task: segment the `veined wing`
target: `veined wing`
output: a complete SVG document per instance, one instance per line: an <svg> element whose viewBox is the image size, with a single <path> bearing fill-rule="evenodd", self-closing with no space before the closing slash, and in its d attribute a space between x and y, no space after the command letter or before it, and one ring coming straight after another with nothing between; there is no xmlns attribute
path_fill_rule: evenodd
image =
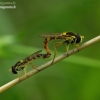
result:
<svg viewBox="0 0 100 100"><path fill-rule="evenodd" d="M65 32L61 33L56 33L46 34L42 34L38 36L46 38L51 38L56 37L64 39L67 37L75 36L76 34L73 32Z"/></svg>
<svg viewBox="0 0 100 100"><path fill-rule="evenodd" d="M41 50L38 51L25 58L24 61L30 61L34 58L43 51Z"/></svg>
<svg viewBox="0 0 100 100"><path fill-rule="evenodd" d="M60 33L52 33L50 34L42 34L38 36L46 38L52 37L59 36L63 35Z"/></svg>

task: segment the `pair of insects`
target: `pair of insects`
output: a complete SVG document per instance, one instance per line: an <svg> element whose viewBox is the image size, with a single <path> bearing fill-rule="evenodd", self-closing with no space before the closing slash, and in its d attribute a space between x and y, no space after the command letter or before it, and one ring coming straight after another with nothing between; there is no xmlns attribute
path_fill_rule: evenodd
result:
<svg viewBox="0 0 100 100"><path fill-rule="evenodd" d="M57 52L56 49L57 47L61 45L66 44L66 51L70 50L69 49L69 44L74 44L72 45L78 46L79 43L82 42L82 41L84 37L85 36L78 35L80 34L76 34L73 32L65 32L61 34L53 34L49 35L45 34L46 35L40 35L40 36L45 38L44 41L44 47L46 51L46 54L42 54L42 52L41 54L42 50L40 50L36 52L24 59L19 61L13 66L11 68L12 73L17 74L22 70L24 70L25 74L26 72L26 67L30 64L32 64L32 61L38 58L49 58L51 56L51 52L48 46L48 42L55 39L64 40L60 42L56 42L54 45L54 57L52 63L52 65ZM34 67L33 64L32 66Z"/></svg>

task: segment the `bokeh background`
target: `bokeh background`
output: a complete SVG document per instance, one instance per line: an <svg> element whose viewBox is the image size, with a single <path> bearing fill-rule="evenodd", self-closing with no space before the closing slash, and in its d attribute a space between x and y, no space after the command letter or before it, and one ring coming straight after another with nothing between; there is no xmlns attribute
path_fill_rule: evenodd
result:
<svg viewBox="0 0 100 100"><path fill-rule="evenodd" d="M13 65L18 61L22 59L39 50L43 50L43 54L45 51L43 45L44 38L39 37L40 34L61 33L67 31L72 31L80 34L85 36L83 43L99 35L100 35L100 0L27 0L29 1L21 0L14 0L16 9L0 9L0 86L1 86L12 80L16 78L17 76L8 71L11 67ZM67 58L35 75L0 94L0 99L7 100L5 99L14 100L100 100L100 42L99 42ZM52 59L53 57L53 45L56 41L56 40L49 42L49 46L52 53L51 57L47 59L38 59L34 61L34 66L38 66ZM57 48L57 56L65 52L65 44ZM0 0L0 2L12 2L14 1L8 0ZM26 70L32 70L31 66ZM70 46L70 49L75 47L74 46Z"/></svg>

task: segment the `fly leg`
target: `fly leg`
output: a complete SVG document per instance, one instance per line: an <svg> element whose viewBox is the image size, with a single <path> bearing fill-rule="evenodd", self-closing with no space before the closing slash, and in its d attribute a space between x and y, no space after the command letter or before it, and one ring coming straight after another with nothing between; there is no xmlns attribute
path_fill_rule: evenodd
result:
<svg viewBox="0 0 100 100"><path fill-rule="evenodd" d="M54 47L54 55L53 60L51 64L53 64L54 60L56 56L57 52L56 48L64 43L62 42L57 42L55 43L53 49Z"/></svg>
<svg viewBox="0 0 100 100"><path fill-rule="evenodd" d="M32 68L38 71L40 71L36 68L35 64L34 66L32 62L29 63L32 65Z"/></svg>
<svg viewBox="0 0 100 100"><path fill-rule="evenodd" d="M69 47L68 43L66 47L66 52L68 52L69 48Z"/></svg>
<svg viewBox="0 0 100 100"><path fill-rule="evenodd" d="M74 45L77 49L78 53L79 51L78 46L79 48L79 44L74 44Z"/></svg>

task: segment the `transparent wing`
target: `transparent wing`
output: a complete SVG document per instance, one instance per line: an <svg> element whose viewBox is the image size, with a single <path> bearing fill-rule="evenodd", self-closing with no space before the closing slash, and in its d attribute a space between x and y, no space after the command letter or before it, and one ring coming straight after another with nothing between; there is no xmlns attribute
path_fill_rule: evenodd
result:
<svg viewBox="0 0 100 100"><path fill-rule="evenodd" d="M40 50L32 54L26 58L24 59L30 58L34 58L34 57L42 52L42 50Z"/></svg>
<svg viewBox="0 0 100 100"><path fill-rule="evenodd" d="M50 34L44 34L38 35L41 37L48 38L49 37L60 36L63 34L59 33L52 33Z"/></svg>

